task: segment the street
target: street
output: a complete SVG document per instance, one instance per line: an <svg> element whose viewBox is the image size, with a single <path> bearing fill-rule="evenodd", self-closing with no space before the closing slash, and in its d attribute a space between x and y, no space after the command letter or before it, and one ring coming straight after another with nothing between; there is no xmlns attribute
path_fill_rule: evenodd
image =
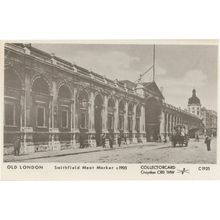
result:
<svg viewBox="0 0 220 220"><path fill-rule="evenodd" d="M211 164L216 163L217 158L217 154L216 150L217 146L217 140L213 138L211 145L211 151L207 151L206 146L203 139L198 142L192 139L189 143L188 147L171 147L171 143L155 143L139 146L128 147L124 148L124 147L102 151L85 153L81 154L49 157L47 158L43 158L29 159L24 162L54 162L77 163L85 163L83 162L92 163L181 163L204 164Z"/></svg>

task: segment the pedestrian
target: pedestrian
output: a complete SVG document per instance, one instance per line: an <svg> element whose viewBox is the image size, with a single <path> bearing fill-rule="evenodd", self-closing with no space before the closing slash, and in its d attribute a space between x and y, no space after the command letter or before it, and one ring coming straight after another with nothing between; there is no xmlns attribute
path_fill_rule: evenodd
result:
<svg viewBox="0 0 220 220"><path fill-rule="evenodd" d="M166 143L167 143L167 137L165 133L163 142Z"/></svg>
<svg viewBox="0 0 220 220"><path fill-rule="evenodd" d="M200 142L199 141L199 136L200 135L196 134L196 141Z"/></svg>
<svg viewBox="0 0 220 220"><path fill-rule="evenodd" d="M119 133L118 142L119 148L121 145L121 133L120 135Z"/></svg>
<svg viewBox="0 0 220 220"><path fill-rule="evenodd" d="M83 134L80 134L79 140L80 144L80 148L83 148L84 146L84 141Z"/></svg>
<svg viewBox="0 0 220 220"><path fill-rule="evenodd" d="M125 133L124 138L124 144L127 144L127 138Z"/></svg>
<svg viewBox="0 0 220 220"><path fill-rule="evenodd" d="M109 134L109 142L110 148L113 148L113 135L111 134Z"/></svg>
<svg viewBox="0 0 220 220"><path fill-rule="evenodd" d="M14 154L15 156L19 156L20 152L21 143L21 139L20 135L17 135L16 139L15 137L14 148Z"/></svg>
<svg viewBox="0 0 220 220"><path fill-rule="evenodd" d="M211 151L211 138L208 134L205 139L205 143L207 146L207 151Z"/></svg>
<svg viewBox="0 0 220 220"><path fill-rule="evenodd" d="M159 133L158 136L158 142L161 143L161 137Z"/></svg>
<svg viewBox="0 0 220 220"><path fill-rule="evenodd" d="M105 147L105 143L106 135L105 132L102 136L102 145L104 149Z"/></svg>

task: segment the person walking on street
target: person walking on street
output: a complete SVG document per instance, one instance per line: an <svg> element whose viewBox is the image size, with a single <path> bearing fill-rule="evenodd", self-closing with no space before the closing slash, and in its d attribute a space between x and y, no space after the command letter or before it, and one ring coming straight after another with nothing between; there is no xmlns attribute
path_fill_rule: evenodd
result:
<svg viewBox="0 0 220 220"><path fill-rule="evenodd" d="M84 139L83 134L80 134L79 139L80 144L80 148L83 148L84 146Z"/></svg>
<svg viewBox="0 0 220 220"><path fill-rule="evenodd" d="M110 148L113 148L113 135L111 134L109 134L109 142Z"/></svg>
<svg viewBox="0 0 220 220"><path fill-rule="evenodd" d="M125 133L124 138L124 144L127 144L127 138Z"/></svg>
<svg viewBox="0 0 220 220"><path fill-rule="evenodd" d="M200 135L196 134L196 141L200 142L199 141L199 136Z"/></svg>
<svg viewBox="0 0 220 220"><path fill-rule="evenodd" d="M118 142L119 148L121 145L121 133L120 135L119 133Z"/></svg>
<svg viewBox="0 0 220 220"><path fill-rule="evenodd" d="M105 144L106 134L103 134L102 137L102 144L103 148L105 148Z"/></svg>
<svg viewBox="0 0 220 220"><path fill-rule="evenodd" d="M14 154L15 156L19 156L20 152L21 142L21 138L19 134L15 139L14 146Z"/></svg>
<svg viewBox="0 0 220 220"><path fill-rule="evenodd" d="M207 146L207 150L210 151L211 151L211 138L208 134L205 139L205 142Z"/></svg>

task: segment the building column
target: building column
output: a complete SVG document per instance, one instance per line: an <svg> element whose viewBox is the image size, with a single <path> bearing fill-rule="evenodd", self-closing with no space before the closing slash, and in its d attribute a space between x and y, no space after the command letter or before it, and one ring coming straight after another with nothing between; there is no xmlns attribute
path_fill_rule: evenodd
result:
<svg viewBox="0 0 220 220"><path fill-rule="evenodd" d="M77 88L74 88L73 100L72 105L72 129L70 130L72 130L71 134L72 132L72 137L73 147L75 148L79 148L80 144L79 143L79 123L78 119L77 104L78 100L77 99Z"/></svg>
<svg viewBox="0 0 220 220"><path fill-rule="evenodd" d="M166 113L165 116L165 139L167 142L169 131L169 122L168 113Z"/></svg>
<svg viewBox="0 0 220 220"><path fill-rule="evenodd" d="M129 135L128 126L128 103L129 102L125 101L125 107L124 122L124 134L126 138L126 143L127 141L126 145L128 142L128 133Z"/></svg>
<svg viewBox="0 0 220 220"><path fill-rule="evenodd" d="M170 133L174 132L173 131L173 115L171 113L171 119L170 123L171 123L170 129Z"/></svg>
<svg viewBox="0 0 220 220"><path fill-rule="evenodd" d="M165 114L162 110L161 112L160 125L160 135L161 141L163 141L165 137Z"/></svg>
<svg viewBox="0 0 220 220"><path fill-rule="evenodd" d="M137 132L135 128L136 124L136 112L137 104L134 104L133 108L132 123L132 143L136 143L134 144L138 143L137 138Z"/></svg>
<svg viewBox="0 0 220 220"><path fill-rule="evenodd" d="M89 125L88 138L88 142L89 146L94 147L96 147L95 133L94 124L94 93L92 90L90 94L89 107L88 111L89 119Z"/></svg>
<svg viewBox="0 0 220 220"><path fill-rule="evenodd" d="M23 106L21 110L24 111L24 115L23 113L24 119L20 130L22 134L22 136L23 136L20 150L20 154L26 154L35 152L35 147L33 141L33 131L32 118L31 111L33 107L32 104L31 87L31 83L30 74L29 70L24 70L28 72L25 72L24 87L24 95L21 99L21 105Z"/></svg>
<svg viewBox="0 0 220 220"><path fill-rule="evenodd" d="M169 131L168 131L170 135L171 131L172 127L171 129L172 116L173 115L169 114Z"/></svg>
<svg viewBox="0 0 220 220"><path fill-rule="evenodd" d="M75 117L76 113L76 104L75 93L74 91L74 96L72 100L71 101L71 106L70 108L71 112L70 117L71 117L70 121L71 119L71 146L72 148L76 148L77 147L76 138L76 123L75 125L76 121L75 119L76 115Z"/></svg>
<svg viewBox="0 0 220 220"><path fill-rule="evenodd" d="M172 133L174 131L175 121L175 115L173 115L173 128Z"/></svg>
<svg viewBox="0 0 220 220"><path fill-rule="evenodd" d="M146 107L145 105L141 105L141 110L140 125L140 138L142 143L146 143L146 137L145 122L146 124L145 119L145 107Z"/></svg>
<svg viewBox="0 0 220 220"><path fill-rule="evenodd" d="M104 101L102 113L102 133L104 134L108 134L109 132L107 128L108 118L108 98L106 94L104 96ZM111 146L109 144L109 139L106 138L105 141L105 146L107 147Z"/></svg>
<svg viewBox="0 0 220 220"><path fill-rule="evenodd" d="M119 102L117 98L116 98L115 102L114 117L114 144L116 144L117 146L118 142L119 128Z"/></svg>
<svg viewBox="0 0 220 220"><path fill-rule="evenodd" d="M106 95L104 95L104 101L102 111L102 129L103 131L101 132L107 134L108 133L107 126L108 110L108 100Z"/></svg>
<svg viewBox="0 0 220 220"><path fill-rule="evenodd" d="M52 81L52 94L53 94L50 105L51 107L49 115L50 115L51 119L51 127L49 127L50 139L49 144L49 148L52 150L60 150L61 148L61 146L59 141L59 137L58 120L58 93L57 86L55 81Z"/></svg>

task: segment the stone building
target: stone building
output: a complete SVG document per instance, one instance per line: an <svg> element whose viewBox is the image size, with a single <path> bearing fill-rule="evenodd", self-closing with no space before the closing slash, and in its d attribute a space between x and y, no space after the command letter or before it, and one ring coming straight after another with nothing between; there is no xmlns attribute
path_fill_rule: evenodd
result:
<svg viewBox="0 0 220 220"><path fill-rule="evenodd" d="M128 144L143 143L147 141L156 141L162 136L166 136L172 133L174 125L178 123L186 124L189 128L200 127L200 120L197 116L165 103L163 95L157 86L155 82L136 84L127 80L123 81L111 80L103 76L79 66L66 61L56 56L33 47L29 44L5 44L5 51L4 97L4 154L12 154L15 137L19 135L21 138L21 154L43 151L54 150L59 150L71 148L101 146L103 142L102 134L106 134L105 143L108 147L108 140L110 136L114 139L114 144L117 144L119 135L122 140Z"/></svg>
<svg viewBox="0 0 220 220"><path fill-rule="evenodd" d="M202 107L201 112L202 120L204 127L204 134L212 135L216 137L217 135L217 112L213 110L209 110L204 107Z"/></svg>
<svg viewBox="0 0 220 220"><path fill-rule="evenodd" d="M204 107L200 107L202 106L200 100L196 95L196 91L194 88L192 92L192 96L188 101L188 111L193 114L201 118L202 122L202 125L200 130L199 133L207 134L215 136L217 135L217 112L212 110L209 110Z"/></svg>

